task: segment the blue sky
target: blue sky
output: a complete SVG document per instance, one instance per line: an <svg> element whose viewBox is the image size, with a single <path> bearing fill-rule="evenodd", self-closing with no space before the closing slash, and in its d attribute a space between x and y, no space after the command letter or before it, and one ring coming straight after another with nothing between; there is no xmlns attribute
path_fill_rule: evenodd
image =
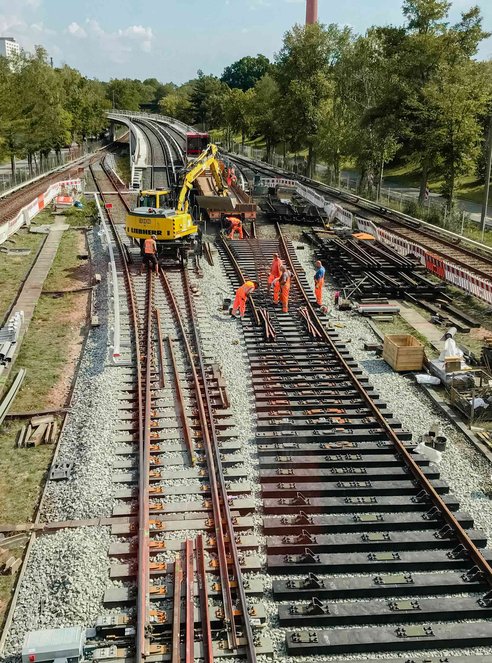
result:
<svg viewBox="0 0 492 663"><path fill-rule="evenodd" d="M199 68L219 76L225 66L245 55L261 52L271 58L280 47L283 34L296 22L304 22L306 0L0 0L0 36L13 36L28 50L39 43L45 46L57 66L66 63L77 68L90 77L106 80L112 77L148 78L155 77L163 81L183 82L195 76ZM402 24L401 0L319 0L320 22L349 25L357 32L363 32L372 24ZM492 33L492 1L477 0L485 19L485 28ZM472 0L454 0L450 20L457 21L461 12L476 3ZM482 44L479 56L485 59L492 58L492 37Z"/></svg>

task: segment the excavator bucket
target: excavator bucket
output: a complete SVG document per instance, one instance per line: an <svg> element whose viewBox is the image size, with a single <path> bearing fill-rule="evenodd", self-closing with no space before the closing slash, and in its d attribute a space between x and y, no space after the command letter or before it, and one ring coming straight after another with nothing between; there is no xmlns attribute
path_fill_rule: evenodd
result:
<svg viewBox="0 0 492 663"><path fill-rule="evenodd" d="M204 209L217 210L221 211L228 212L234 211L236 201L231 199L229 196L201 196L199 195L194 198L199 206Z"/></svg>

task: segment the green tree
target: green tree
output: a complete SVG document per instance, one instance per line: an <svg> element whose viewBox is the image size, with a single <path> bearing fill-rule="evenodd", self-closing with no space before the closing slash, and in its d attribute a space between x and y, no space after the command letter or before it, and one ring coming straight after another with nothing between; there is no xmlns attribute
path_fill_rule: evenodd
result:
<svg viewBox="0 0 492 663"><path fill-rule="evenodd" d="M237 88L245 92L254 87L257 82L271 69L271 64L268 58L260 53L256 57L246 56L237 61L225 68L220 80L232 88Z"/></svg>
<svg viewBox="0 0 492 663"><path fill-rule="evenodd" d="M316 154L322 117L322 108L333 93L332 71L341 49L349 34L348 30L341 30L333 24L326 27L317 23L313 25L301 26L297 25L286 33L281 51L276 57L276 66L274 72L282 100L280 110L287 140L293 150L308 148L307 174L312 175L315 168Z"/></svg>
<svg viewBox="0 0 492 663"><path fill-rule="evenodd" d="M255 133L263 136L266 144L266 160L271 162L273 149L280 141L283 135L283 130L280 119L279 110L281 104L281 100L279 88L276 82L270 74L266 74L255 85L251 102L252 114L252 129Z"/></svg>
<svg viewBox="0 0 492 663"><path fill-rule="evenodd" d="M439 158L440 170L444 176L443 192L450 208L453 203L456 185L462 175L472 172L480 152L480 144L483 131L481 117L490 106L492 98L492 83L483 64L470 60L458 64L442 66L437 77L428 83L423 91L430 129L429 137Z"/></svg>
<svg viewBox="0 0 492 663"><path fill-rule="evenodd" d="M192 123L201 125L204 131L211 127L219 127L223 124L225 97L229 88L216 77L211 75L205 75L200 69L198 73L198 78L193 81L190 100Z"/></svg>

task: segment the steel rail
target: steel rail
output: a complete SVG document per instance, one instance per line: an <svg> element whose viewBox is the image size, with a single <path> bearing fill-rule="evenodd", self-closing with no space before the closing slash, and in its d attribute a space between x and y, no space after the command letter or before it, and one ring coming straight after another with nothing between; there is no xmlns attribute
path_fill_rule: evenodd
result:
<svg viewBox="0 0 492 663"><path fill-rule="evenodd" d="M225 619L228 636L231 635L232 647L237 648L237 635L235 631L234 608L230 588L225 541L225 537L223 529L219 493L217 482L215 464L210 438L209 423L201 391L201 384L195 364L194 353L188 340L184 324L179 307L166 275L161 271L160 276L164 290L167 294L178 323L183 338L183 342L190 365L195 386L198 411L204 440L204 447L206 452L212 501L214 524L219 562L219 572L221 580L221 590L223 599ZM185 294L190 292L185 287ZM211 422L212 414L209 415Z"/></svg>
<svg viewBox="0 0 492 663"><path fill-rule="evenodd" d="M196 542L197 558L198 586L200 598L200 603L202 618L202 638L204 650L204 663L213 663L213 647L210 620L210 612L208 602L208 593L206 575L206 571L205 552L203 540L203 535L199 534Z"/></svg>
<svg viewBox="0 0 492 663"><path fill-rule="evenodd" d="M145 480L144 471L145 466L149 467L150 453L150 429L148 436L144 431L142 360L139 338L139 322L135 298L125 251L123 243L116 229L111 210L106 209L107 216L118 246L121 258L129 302L130 314L134 333L135 347L136 379L137 383L136 398L138 429L139 461L139 521L138 572L139 576L146 570L147 581L144 587L138 582L137 609L137 624L135 646L137 663L143 661L147 655L148 641L147 636L148 624L149 586L148 578L149 570L148 548L149 550L148 475L147 471L147 498L145 504L145 493L141 487ZM149 291L148 309L147 344L151 331L152 309L152 298ZM103 200L104 196L99 183L92 168L90 168L95 184L98 189ZM147 370L146 381L146 392L149 396L148 401L150 406L150 391L148 387L150 379L150 370ZM126 202L118 191L118 194L127 209ZM141 563L144 549L147 558ZM151 358L151 353L147 351L147 363ZM153 274L149 273L149 284ZM147 422L147 408L144 418ZM146 525L146 530L141 527Z"/></svg>
<svg viewBox="0 0 492 663"><path fill-rule="evenodd" d="M152 270L147 273L147 292L145 334L145 377L143 419L143 436L139 438L139 500L138 543L138 559L137 576L138 580L137 597L137 643L136 656L137 662L144 661L149 653L150 596L149 592L150 582L150 570L149 553L150 547L149 502L149 485L152 418L152 386L151 382L152 366L152 334L154 278Z"/></svg>
<svg viewBox="0 0 492 663"><path fill-rule="evenodd" d="M467 550L471 558L483 573L487 582L492 586L492 568L456 518L443 499L433 486L410 453L388 422L352 369L349 365L321 322L311 301L304 289L296 272L287 243L281 231L280 224L276 224L280 243L294 280L306 303L306 307L310 312L324 340L328 343L338 360L382 427L385 431L413 476L431 498L434 504L440 511L444 519L454 532L458 540Z"/></svg>
<svg viewBox="0 0 492 663"><path fill-rule="evenodd" d="M238 263L225 238L222 236L222 244L229 258L234 266L236 273L243 285L247 281ZM248 295L248 301L251 307L255 323L258 327L261 323L261 319L258 309L251 295Z"/></svg>
<svg viewBox="0 0 492 663"><path fill-rule="evenodd" d="M196 457L193 446L193 437L186 413L184 407L184 395L179 376L179 372L173 348L173 340L168 335L167 340L174 378L174 382L179 400L179 414L183 428L183 430L185 441L190 457L191 466L194 466L196 462Z"/></svg>
<svg viewBox="0 0 492 663"><path fill-rule="evenodd" d="M256 663L257 659L254 644L254 636L249 619L247 598L242 578L242 574L232 519L229 506L226 484L226 480L223 470L219 452L219 442L214 422L212 400L206 374L205 364L197 325L192 326L195 341L207 408L209 415L209 427L213 445L210 449L212 461L216 460L215 466L219 477L219 484L222 497L223 507L226 523L233 568L236 579L242 616L246 639L246 650L247 658L250 663ZM185 270L183 274L191 317L194 313L188 274ZM216 476L215 471L210 476L216 484ZM232 625L235 626L233 613ZM236 641L236 649L238 644Z"/></svg>
<svg viewBox="0 0 492 663"><path fill-rule="evenodd" d="M193 541L187 538L185 545L186 569L186 578L185 601L186 608L185 627L185 663L194 663L194 570Z"/></svg>
<svg viewBox="0 0 492 663"><path fill-rule="evenodd" d="M222 511L224 516L233 570L237 585L245 633L247 658L250 663L256 663L257 659L254 644L254 637L248 617L248 609L231 514L229 506L226 485L218 450L219 446L214 420L212 402L198 330L196 324L191 325L194 340L195 352L193 353L186 334L180 310L166 275L161 272L161 280L167 293L182 332L184 345L188 355L196 391L198 410L202 429L208 468L217 550L219 558L219 572L221 580L221 589L224 605L224 621L232 649L238 649L239 641L234 618L234 608L229 579L228 561L226 551L226 543L222 519ZM190 320L194 320L194 312L190 286L187 271L182 272L184 292ZM200 376L198 373L195 362L199 365Z"/></svg>

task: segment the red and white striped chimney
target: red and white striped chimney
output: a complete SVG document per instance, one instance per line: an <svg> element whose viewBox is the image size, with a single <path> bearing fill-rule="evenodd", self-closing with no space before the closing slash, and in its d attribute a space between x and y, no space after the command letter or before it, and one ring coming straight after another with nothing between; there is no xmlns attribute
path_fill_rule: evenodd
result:
<svg viewBox="0 0 492 663"><path fill-rule="evenodd" d="M306 9L306 24L315 24L318 20L318 0L307 0Z"/></svg>

